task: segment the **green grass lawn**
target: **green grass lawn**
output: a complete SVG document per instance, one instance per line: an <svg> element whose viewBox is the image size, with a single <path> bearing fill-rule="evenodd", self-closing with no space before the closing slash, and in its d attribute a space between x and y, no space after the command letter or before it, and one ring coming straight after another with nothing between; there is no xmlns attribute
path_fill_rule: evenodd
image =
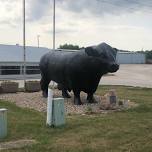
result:
<svg viewBox="0 0 152 152"><path fill-rule="evenodd" d="M117 95L120 97L118 98L129 99L139 104L136 108L120 112L111 113L107 114L89 115L83 116L79 115L67 116L66 123L65 127L55 128L50 128L45 126L46 120L46 114L27 109L24 109L17 107L13 104L4 101L0 101L0 107L8 108L8 134L7 138L2 141L9 141L21 139L37 139L38 144L28 147L22 148L24 149L9 150L9 152L152 152L152 89L118 86L99 86L96 94L103 94L110 89L116 89Z"/></svg>

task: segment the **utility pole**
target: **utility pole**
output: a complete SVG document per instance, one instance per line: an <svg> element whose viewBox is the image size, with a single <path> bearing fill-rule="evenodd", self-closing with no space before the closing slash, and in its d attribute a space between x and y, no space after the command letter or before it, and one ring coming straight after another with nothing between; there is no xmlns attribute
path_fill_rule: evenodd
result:
<svg viewBox="0 0 152 152"><path fill-rule="evenodd" d="M54 52L56 47L55 46L56 36L55 38L56 27L56 23L55 25L56 19L55 17L56 13L56 2L57 1L53 0L53 50ZM55 82L53 80L53 91L55 87Z"/></svg>
<svg viewBox="0 0 152 152"><path fill-rule="evenodd" d="M23 69L24 83L24 87L25 89L26 75L26 38L25 31L26 33L25 28L25 0L23 0Z"/></svg>
<svg viewBox="0 0 152 152"><path fill-rule="evenodd" d="M53 99L54 93L53 92L55 87L55 83L53 80L53 84L52 91L49 87L48 90L48 94L47 109L47 119L46 124L50 126L54 125L53 124L53 111L54 103ZM55 51L55 0L53 0L53 42L52 40L53 47L53 51ZM52 0L51 1L52 3Z"/></svg>

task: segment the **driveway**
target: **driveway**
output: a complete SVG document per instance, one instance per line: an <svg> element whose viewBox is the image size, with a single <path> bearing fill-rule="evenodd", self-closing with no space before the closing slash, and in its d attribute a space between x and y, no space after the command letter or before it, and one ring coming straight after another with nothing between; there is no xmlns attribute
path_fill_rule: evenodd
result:
<svg viewBox="0 0 152 152"><path fill-rule="evenodd" d="M121 85L132 86L147 87L152 88L152 64L122 64L121 63L120 68L115 74L114 72L114 76L110 75L102 77L100 84L109 85Z"/></svg>

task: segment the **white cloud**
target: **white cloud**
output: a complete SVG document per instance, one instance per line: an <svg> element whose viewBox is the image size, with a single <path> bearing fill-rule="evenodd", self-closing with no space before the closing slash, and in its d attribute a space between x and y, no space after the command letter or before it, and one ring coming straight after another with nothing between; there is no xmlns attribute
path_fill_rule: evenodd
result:
<svg viewBox="0 0 152 152"><path fill-rule="evenodd" d="M152 7L152 1L150 0L115 0L80 0L76 1L72 0L64 0L61 4L60 2L60 7L67 10L78 13L90 13L99 16L106 14L114 14L118 15L122 13L130 12L134 12L142 9L146 9L150 11Z"/></svg>
<svg viewBox="0 0 152 152"><path fill-rule="evenodd" d="M100 42L104 41L116 47L123 49L139 50L143 47L146 49L152 49L152 45L151 43L152 39L150 35L152 34L151 26L152 26L151 16L152 0L86 0L56 0L57 4L56 9L56 41L57 46L64 43L72 43L84 46L100 43ZM52 5L50 0L26 0L26 16L27 20L26 25L26 36L28 45L37 45L36 35L41 34L40 41L41 46L52 47ZM18 43L22 44L22 0L0 0L0 29L1 33L0 38L0 43Z"/></svg>
<svg viewBox="0 0 152 152"><path fill-rule="evenodd" d="M34 0L30 1L32 0L27 0L27 20L30 21L36 21L42 18L46 15L49 15L50 16L51 11L52 7L51 2L50 0Z"/></svg>

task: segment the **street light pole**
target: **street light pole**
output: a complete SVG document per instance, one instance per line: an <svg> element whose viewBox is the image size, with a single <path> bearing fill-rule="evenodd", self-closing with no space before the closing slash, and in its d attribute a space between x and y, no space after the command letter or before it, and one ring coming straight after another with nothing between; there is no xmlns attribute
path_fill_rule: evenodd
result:
<svg viewBox="0 0 152 152"><path fill-rule="evenodd" d="M37 37L38 47L39 49L40 41L39 42L40 35L37 35Z"/></svg>
<svg viewBox="0 0 152 152"><path fill-rule="evenodd" d="M53 50L55 50L55 39L56 41L55 33L56 31L55 26L56 26L55 22L56 8L56 2L57 1L53 0Z"/></svg>
<svg viewBox="0 0 152 152"><path fill-rule="evenodd" d="M24 87L25 89L26 75L26 38L25 31L26 33L25 28L25 0L23 0L23 69L24 83Z"/></svg>

